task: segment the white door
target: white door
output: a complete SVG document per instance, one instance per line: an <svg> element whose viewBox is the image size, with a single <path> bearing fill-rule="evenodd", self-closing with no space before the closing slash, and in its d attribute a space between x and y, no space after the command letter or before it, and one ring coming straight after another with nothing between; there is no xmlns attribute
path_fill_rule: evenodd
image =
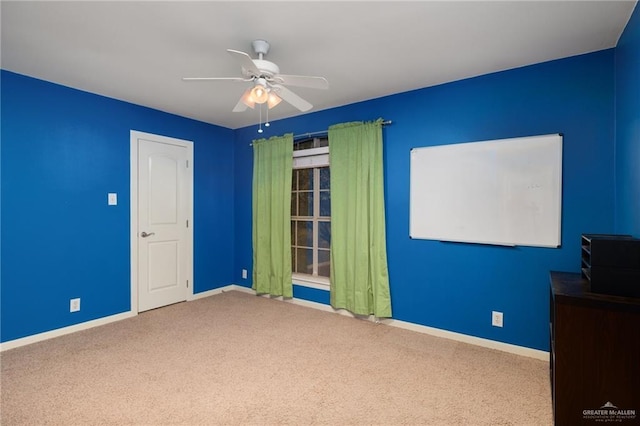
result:
<svg viewBox="0 0 640 426"><path fill-rule="evenodd" d="M136 137L137 149L137 262L138 312L156 308L186 300L188 295L192 261L191 228L192 173L189 165L193 151L191 143L164 137L138 133Z"/></svg>

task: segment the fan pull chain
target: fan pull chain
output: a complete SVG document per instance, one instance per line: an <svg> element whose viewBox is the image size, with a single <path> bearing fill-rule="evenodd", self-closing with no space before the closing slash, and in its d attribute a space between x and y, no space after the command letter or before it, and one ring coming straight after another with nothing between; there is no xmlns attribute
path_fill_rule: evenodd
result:
<svg viewBox="0 0 640 426"><path fill-rule="evenodd" d="M258 133L263 133L262 124L262 119L261 114L262 108L262 104L259 104L259 126Z"/></svg>
<svg viewBox="0 0 640 426"><path fill-rule="evenodd" d="M266 116L265 127L269 127L270 125L268 115L269 107L267 103L266 114Z"/></svg>

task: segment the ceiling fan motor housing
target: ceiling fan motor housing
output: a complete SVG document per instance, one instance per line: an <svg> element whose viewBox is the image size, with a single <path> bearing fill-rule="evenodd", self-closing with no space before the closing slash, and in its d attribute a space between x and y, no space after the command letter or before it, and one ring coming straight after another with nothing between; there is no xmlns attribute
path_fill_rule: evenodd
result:
<svg viewBox="0 0 640 426"><path fill-rule="evenodd" d="M275 75L279 74L280 71L278 66L274 63L266 60L257 59L253 59L254 63L260 72L260 75L256 77L262 77L267 79L271 79Z"/></svg>
<svg viewBox="0 0 640 426"><path fill-rule="evenodd" d="M268 53L270 46L267 41L259 39L252 42L253 51L258 55L258 59L252 59L256 67L260 72L260 74L255 76L243 68L243 73L249 77L263 78L270 80L280 72L279 67L274 63L263 59L263 56Z"/></svg>

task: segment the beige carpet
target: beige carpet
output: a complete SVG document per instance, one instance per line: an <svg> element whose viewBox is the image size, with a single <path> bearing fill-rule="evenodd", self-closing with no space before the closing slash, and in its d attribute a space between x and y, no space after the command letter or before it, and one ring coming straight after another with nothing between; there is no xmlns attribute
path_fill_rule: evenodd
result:
<svg viewBox="0 0 640 426"><path fill-rule="evenodd" d="M542 361L395 328L233 291L144 313L136 317L1 353L1 425L306 425L319 424L358 425L552 425L548 363Z"/></svg>

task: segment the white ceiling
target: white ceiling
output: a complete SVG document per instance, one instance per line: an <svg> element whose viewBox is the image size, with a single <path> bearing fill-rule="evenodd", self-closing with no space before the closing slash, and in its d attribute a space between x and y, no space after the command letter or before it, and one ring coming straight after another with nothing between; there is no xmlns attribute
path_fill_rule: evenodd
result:
<svg viewBox="0 0 640 426"><path fill-rule="evenodd" d="M298 94L313 104L315 111L498 71L599 50L615 46L635 6L636 1L455 1L367 2L309 1L157 2L145 1L77 2L34 2L1 0L1 65L3 69L230 128L237 128L258 123L258 111L249 109L241 113L230 112L249 83L227 82L182 82L182 76L239 76L240 68L226 48L244 51L254 56L250 41L263 38L271 43L271 50L265 58L277 64L283 74L325 76L331 84L328 91L290 87ZM283 102L269 112L271 120L302 114Z"/></svg>

